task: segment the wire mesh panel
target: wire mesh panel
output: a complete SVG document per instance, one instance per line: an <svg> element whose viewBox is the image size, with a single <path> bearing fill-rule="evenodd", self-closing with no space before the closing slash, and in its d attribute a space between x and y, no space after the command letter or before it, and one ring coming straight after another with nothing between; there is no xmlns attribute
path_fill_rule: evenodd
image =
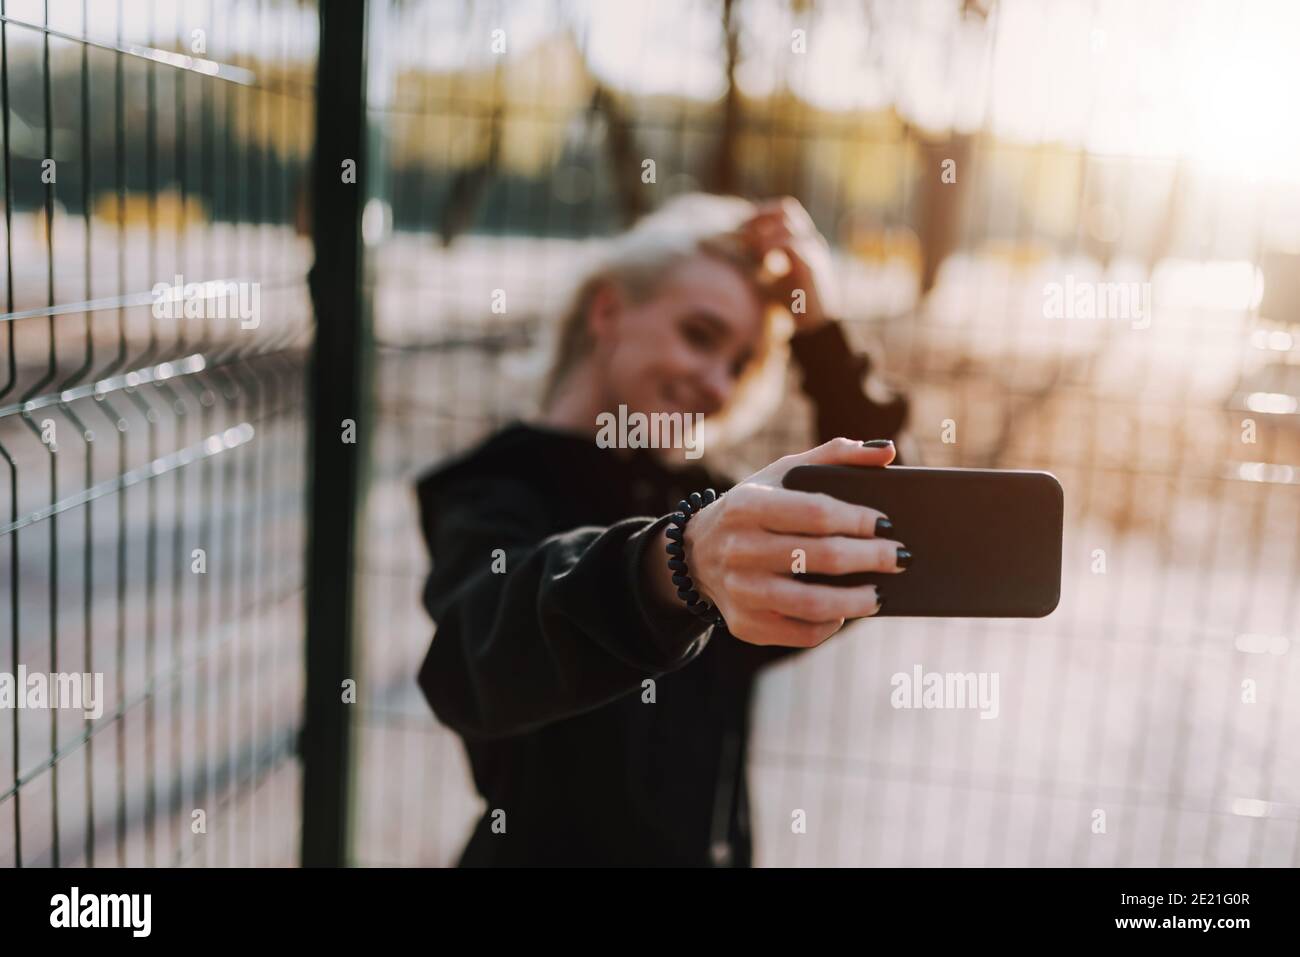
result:
<svg viewBox="0 0 1300 957"><path fill-rule="evenodd" d="M282 864L296 861L299 803L295 749L301 714L305 348L311 343L303 173L311 150L316 21L312 5L284 0L253 2L26 2L0 2L0 93L3 97L4 315L0 317L1 578L0 677L11 693L0 708L0 865L177 865Z"/></svg>
<svg viewBox="0 0 1300 957"><path fill-rule="evenodd" d="M542 330L600 239L675 194L698 189L799 197L834 247L849 336L913 403L905 452L913 464L1052 470L1066 490L1064 575L1061 606L1047 620L866 620L768 675L760 686L750 751L757 859L761 864L1300 865L1300 766L1288 746L1300 721L1295 645L1300 584L1300 242L1300 189L1283 91L1300 82L1291 53L1300 25L1287 5L1028 3L881 3L691 0L651 4L547 3L373 3L385 79L370 100L387 158L373 208L379 405L364 561L366 691L361 701L358 861L376 864L453 863L480 810L457 738L434 722L413 681L434 630L417 603L426 568L411 489L416 474L530 409ZM718 452L713 464L737 476L810 442L809 411L793 374L782 414L742 447ZM897 689L932 674L977 676L996 690L981 709L913 708Z"/></svg>

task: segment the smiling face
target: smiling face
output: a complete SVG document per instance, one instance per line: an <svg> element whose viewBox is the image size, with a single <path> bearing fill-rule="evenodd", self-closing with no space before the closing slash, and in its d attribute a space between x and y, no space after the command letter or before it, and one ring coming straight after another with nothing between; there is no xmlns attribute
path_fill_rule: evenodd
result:
<svg viewBox="0 0 1300 957"><path fill-rule="evenodd" d="M700 254L674 266L649 300L636 302L611 284L593 299L589 316L601 386L611 409L623 403L633 412L701 413L711 417L724 407L761 348L764 334L764 304L754 287L737 268L713 256Z"/></svg>

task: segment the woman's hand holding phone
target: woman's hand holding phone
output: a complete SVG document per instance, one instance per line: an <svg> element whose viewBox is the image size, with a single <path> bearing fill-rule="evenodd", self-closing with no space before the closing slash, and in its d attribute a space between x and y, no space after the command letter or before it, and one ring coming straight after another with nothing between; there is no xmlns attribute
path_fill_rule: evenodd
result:
<svg viewBox="0 0 1300 957"><path fill-rule="evenodd" d="M685 558L697 591L719 608L733 637L757 645L816 646L839 630L847 619L874 615L882 600L875 585L845 587L801 581L800 573L902 572L910 555L901 543L891 538L889 517L872 508L844 502L825 494L783 489L782 476L796 466L818 464L886 467L896 454L889 440L857 441L839 437L806 452L781 458L749 477L691 518L684 533ZM676 601L665 565L655 584L661 596L666 588Z"/></svg>

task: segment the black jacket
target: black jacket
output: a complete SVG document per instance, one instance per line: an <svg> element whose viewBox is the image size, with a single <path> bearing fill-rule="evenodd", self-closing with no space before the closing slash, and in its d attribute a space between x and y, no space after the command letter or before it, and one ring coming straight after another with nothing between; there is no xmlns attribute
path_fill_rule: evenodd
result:
<svg viewBox="0 0 1300 957"><path fill-rule="evenodd" d="M722 491L732 483L694 464L672 471L643 449L622 457L583 437L517 423L422 478L417 485L423 531L434 565L422 597L438 631L417 680L438 719L462 735L485 812L462 855L460 865L747 865L752 861L744 758L751 691L757 669L793 650L748 645L682 611L663 612L642 592L641 559L684 494L711 486ZM868 360L852 353L837 324L795 337L791 347L815 406L819 442L840 435L862 438L893 437L904 422L906 403L874 404L861 391Z"/></svg>

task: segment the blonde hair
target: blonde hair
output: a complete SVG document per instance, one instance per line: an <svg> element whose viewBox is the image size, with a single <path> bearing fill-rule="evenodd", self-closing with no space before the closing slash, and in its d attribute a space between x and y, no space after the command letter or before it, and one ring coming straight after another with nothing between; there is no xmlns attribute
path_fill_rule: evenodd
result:
<svg viewBox="0 0 1300 957"><path fill-rule="evenodd" d="M555 328L550 364L541 393L541 407L547 407L572 371L590 354L594 345L586 318L594 295L604 284L613 282L635 304L654 299L670 271L684 261L703 254L730 264L754 283L761 265L741 240L737 229L756 212L754 204L739 197L692 193L677 196L637 222L632 228L602 245L601 255L576 284ZM769 417L781 400L788 357L788 341L792 328L789 313L778 305L765 303L762 340L725 408L709 419L710 441L725 446L749 435Z"/></svg>

